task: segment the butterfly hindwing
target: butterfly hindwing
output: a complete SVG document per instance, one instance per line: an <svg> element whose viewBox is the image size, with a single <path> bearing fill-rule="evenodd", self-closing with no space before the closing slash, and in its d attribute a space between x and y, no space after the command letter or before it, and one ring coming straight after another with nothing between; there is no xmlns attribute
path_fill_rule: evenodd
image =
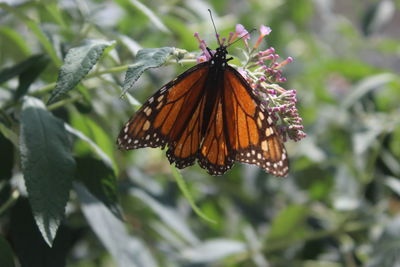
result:
<svg viewBox="0 0 400 267"><path fill-rule="evenodd" d="M206 99L204 94L195 105L195 110L187 115L191 118L184 124L186 125L181 132L177 140L169 144L169 148L167 152L167 156L170 162L171 163L175 163L176 168L184 168L190 165L194 164L201 141L202 141L201 130L203 123L203 113L205 105Z"/></svg>
<svg viewBox="0 0 400 267"><path fill-rule="evenodd" d="M199 164L202 168L206 169L209 174L214 175L221 175L225 172L232 167L234 162L232 152L227 141L227 135L225 124L224 109L225 103L224 105L221 89L221 94L217 95L217 99L212 112L204 138L204 139L199 151Z"/></svg>

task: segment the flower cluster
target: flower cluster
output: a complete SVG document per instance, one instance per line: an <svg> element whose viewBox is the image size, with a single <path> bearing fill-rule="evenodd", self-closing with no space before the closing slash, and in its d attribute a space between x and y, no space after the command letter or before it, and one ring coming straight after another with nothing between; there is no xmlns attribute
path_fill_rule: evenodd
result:
<svg viewBox="0 0 400 267"><path fill-rule="evenodd" d="M260 34L257 40L253 46L249 45L250 34L241 24L237 24L235 32L230 34L228 39L217 36L219 44L223 45L226 43L230 45L238 39L242 39L246 48L243 52L245 59L243 65L237 69L250 85L253 89L254 94L258 96L274 121L285 142L288 138L297 141L303 139L306 135L303 130L302 120L295 105L297 101L296 96L296 90L287 90L281 87L278 83L286 82L286 78L282 76L282 67L293 61L293 58L289 57L282 61L277 60L281 57L275 53L275 49L272 47L262 51L257 51L265 36L271 34L271 29L263 25L260 28ZM198 63L208 61L211 57L207 49L206 42L200 38L198 33L194 34L200 45L199 46L203 53L197 59ZM215 53L212 49L210 53Z"/></svg>

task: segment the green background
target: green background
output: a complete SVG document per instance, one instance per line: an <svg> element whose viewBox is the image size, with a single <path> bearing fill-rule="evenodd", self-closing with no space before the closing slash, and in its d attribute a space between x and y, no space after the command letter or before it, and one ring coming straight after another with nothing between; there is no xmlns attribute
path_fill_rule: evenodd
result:
<svg viewBox="0 0 400 267"><path fill-rule="evenodd" d="M400 265L400 102L400 1L308 1L304 0L202 1L134 1L50 1L4 1L0 3L0 266L13 266L12 257L23 266L310 266L395 266ZM146 71L130 90L128 97L120 98L126 70L140 48L176 47L191 52L199 52L193 33L197 32L213 48L217 45L207 8L212 9L217 29L225 37L241 22L248 30L264 24L273 28L264 47L273 46L282 58L293 57L295 61L284 68L284 88L297 90L299 112L303 120L307 136L303 141L286 143L290 161L290 175L282 179L271 176L256 167L239 163L222 177L211 177L196 164L181 172L187 192L178 187L179 174L172 169L161 149L142 149L129 152L117 150L115 141L120 129L141 103L163 85L194 64L192 60L169 60L166 65ZM54 100L55 83L72 69L80 75L66 78L64 97ZM79 62L73 56L69 66L63 63L70 52L88 57ZM212 224L194 212L197 207L206 218L217 222ZM239 43L229 51L238 56Z"/></svg>

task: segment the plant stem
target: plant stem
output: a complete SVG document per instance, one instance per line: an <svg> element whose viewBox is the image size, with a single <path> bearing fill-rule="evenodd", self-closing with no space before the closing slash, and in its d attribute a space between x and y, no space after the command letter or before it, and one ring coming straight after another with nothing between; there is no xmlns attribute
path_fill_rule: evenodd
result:
<svg viewBox="0 0 400 267"><path fill-rule="evenodd" d="M20 195L19 191L15 189L11 194L10 198L1 206L0 207L0 215L4 213L19 197Z"/></svg>
<svg viewBox="0 0 400 267"><path fill-rule="evenodd" d="M70 98L64 99L57 102L48 106L47 109L50 111L56 109L69 103L72 103L76 101L77 100L81 99L81 96L79 95L77 95Z"/></svg>

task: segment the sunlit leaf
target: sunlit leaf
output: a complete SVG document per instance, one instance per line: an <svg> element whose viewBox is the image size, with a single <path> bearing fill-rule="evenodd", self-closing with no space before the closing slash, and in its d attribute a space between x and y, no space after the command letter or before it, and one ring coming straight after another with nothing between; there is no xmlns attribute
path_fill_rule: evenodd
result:
<svg viewBox="0 0 400 267"><path fill-rule="evenodd" d="M82 133L93 142L106 154L108 159L110 159L113 167L117 170L114 160L115 145L113 141L111 140L111 136L104 131L99 125L99 124L94 121L89 117L76 112L71 113L71 125ZM80 141L75 143L75 149L80 155L84 155L88 153L88 148L86 144L85 140Z"/></svg>
<svg viewBox="0 0 400 267"><path fill-rule="evenodd" d="M116 42L111 42L103 41L95 40L97 41L91 40L93 41L89 41L84 45L73 48L69 50L64 60L64 63L61 68L59 74L56 86L52 92L47 104L51 104L57 101L69 91L73 89L88 73L93 67L100 59L103 54L105 49L113 46Z"/></svg>
<svg viewBox="0 0 400 267"><path fill-rule="evenodd" d="M112 161L102 149L92 140L86 136L80 131L74 128L67 124L65 124L65 129L66 127L67 132L85 142L88 146L90 150L91 151L95 153L106 165L110 166L114 165Z"/></svg>
<svg viewBox="0 0 400 267"><path fill-rule="evenodd" d="M16 52L20 54L24 57L24 56L28 56L31 54L29 45L27 44L25 39L22 37L20 33L11 28L7 27L0 26L0 35L4 36L3 40L10 40L12 45L16 45L14 46L20 49L17 51Z"/></svg>
<svg viewBox="0 0 400 267"><path fill-rule="evenodd" d="M153 68L159 67L164 64L172 53L173 53L174 49L170 47L165 47L161 48L147 48L139 50L136 56L134 63L128 68L123 85L123 94L132 88L134 84L146 69Z"/></svg>

